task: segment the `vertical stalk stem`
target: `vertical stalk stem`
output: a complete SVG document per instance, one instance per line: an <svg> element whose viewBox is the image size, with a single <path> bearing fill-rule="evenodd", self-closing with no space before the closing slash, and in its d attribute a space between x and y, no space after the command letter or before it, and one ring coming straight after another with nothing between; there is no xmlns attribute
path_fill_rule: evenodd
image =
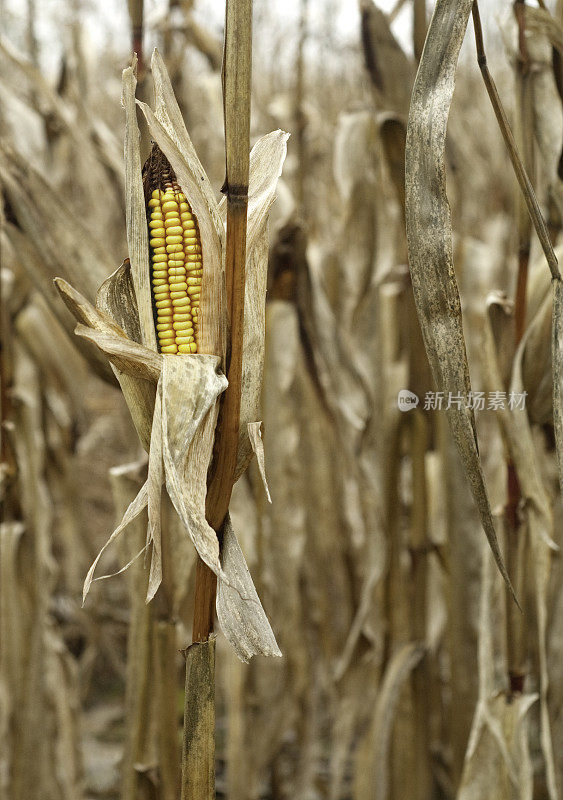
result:
<svg viewBox="0 0 563 800"><path fill-rule="evenodd" d="M242 374L249 163L252 42L252 0L226 0L225 40L222 76L223 86L226 166L225 190L227 198L226 257L225 261L227 306L230 325L230 335L226 366L228 386L222 398L216 430L214 459L206 500L206 518L220 540L222 527L228 511L237 465ZM193 642L186 655L186 682L183 749L182 756L182 800L211 800L215 797L214 776L215 745L214 740L215 708L214 684L215 680L215 650L212 635L217 578L199 558L196 573Z"/></svg>

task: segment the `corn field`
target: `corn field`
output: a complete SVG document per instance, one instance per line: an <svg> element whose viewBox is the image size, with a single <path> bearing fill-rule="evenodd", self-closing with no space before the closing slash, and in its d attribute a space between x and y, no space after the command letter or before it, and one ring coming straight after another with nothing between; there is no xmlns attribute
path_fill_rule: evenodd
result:
<svg viewBox="0 0 563 800"><path fill-rule="evenodd" d="M19 800L563 800L563 285L558 258L563 256L563 0L309 0L285 2L185 0L2 0L0 44L1 453L0 470L0 798Z"/></svg>

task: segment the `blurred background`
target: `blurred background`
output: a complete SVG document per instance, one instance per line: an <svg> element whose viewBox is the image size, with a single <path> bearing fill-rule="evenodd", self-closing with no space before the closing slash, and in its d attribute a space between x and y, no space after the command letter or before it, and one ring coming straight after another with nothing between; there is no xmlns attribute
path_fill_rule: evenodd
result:
<svg viewBox="0 0 563 800"><path fill-rule="evenodd" d="M404 151L410 95L433 4L425 1L255 0L252 140L279 127L292 134L271 220L262 421L271 504L266 500L255 462L235 487L231 513L256 585L284 658L240 663L219 633L217 656L217 797L233 800L520 800L560 797L563 790L563 621L562 518L552 426L549 274L525 211L479 72L470 23L460 59L446 151L456 266L473 389L507 391L513 364L521 366L538 489L534 498L521 491L505 450L497 412L486 408L477 414L480 449L492 502L524 612L516 620L503 592L443 412L423 408L432 383L411 293L404 222ZM144 605L147 573L140 561L115 578L94 584L83 608L81 584L93 559L145 479L147 461L108 363L73 332L75 323L52 286L52 277L63 276L93 302L99 285L126 258L121 73L136 48L140 56L138 96L152 102L150 55L156 45L165 59L186 125L217 194L224 180L221 68L224 6L209 0L146 0L140 38L142 4L123 0L2 0L0 110L2 396L0 614L0 795L13 800L89 800L104 798L173 800L180 756L184 660L179 651L190 641L196 553L170 512L174 552L170 616L156 600ZM563 4L501 1L481 7L489 62L557 248L563 217L562 168ZM101 572L117 571L145 542L146 520L141 519L104 555ZM527 276L525 342L516 354L514 311L517 275ZM491 378L482 336L487 321L498 345L501 386ZM541 506L551 541L535 539L528 513ZM419 396L419 407L403 414L396 404L401 388Z"/></svg>

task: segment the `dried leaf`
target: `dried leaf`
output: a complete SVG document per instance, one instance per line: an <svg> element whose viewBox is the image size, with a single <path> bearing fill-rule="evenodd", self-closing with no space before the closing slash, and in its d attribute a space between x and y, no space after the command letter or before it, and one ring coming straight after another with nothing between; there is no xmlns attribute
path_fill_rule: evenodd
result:
<svg viewBox="0 0 563 800"><path fill-rule="evenodd" d="M221 550L221 564L224 576L219 576L216 602L218 619L224 634L241 660L247 663L253 655L275 656L282 657L270 625L263 609L228 515L223 530L223 538Z"/></svg>
<svg viewBox="0 0 563 800"><path fill-rule="evenodd" d="M516 697L509 703L503 694L479 702L467 753L458 800L481 800L493 797L497 800L532 800L533 773L528 744L528 733L527 712L537 699L537 695L523 695Z"/></svg>
<svg viewBox="0 0 563 800"><path fill-rule="evenodd" d="M446 191L444 155L447 121L453 93L457 60L473 1L437 0L414 86L407 130L406 163L406 216L410 266L414 295L427 353L437 387L446 394L468 396L471 388L463 330L460 299L453 264L451 216ZM478 450L473 409L451 406L447 412L452 434L458 448L480 515L482 524L501 574L514 594L499 547Z"/></svg>
<svg viewBox="0 0 563 800"><path fill-rule="evenodd" d="M268 501L268 502L272 502L265 472L265 467L264 446L261 434L261 422L248 423L248 433L252 449L256 455L259 470Z"/></svg>

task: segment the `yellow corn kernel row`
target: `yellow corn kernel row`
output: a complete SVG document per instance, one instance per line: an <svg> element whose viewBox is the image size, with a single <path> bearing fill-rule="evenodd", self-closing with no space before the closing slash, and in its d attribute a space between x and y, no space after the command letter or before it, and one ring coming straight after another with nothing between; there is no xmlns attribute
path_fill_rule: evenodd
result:
<svg viewBox="0 0 563 800"><path fill-rule="evenodd" d="M202 274L202 263L201 244L196 220L186 199L177 183L167 182L162 190L154 190L148 203L149 215L149 239L151 258L151 274L152 294L155 313L157 338L160 353L185 354L197 352Z"/></svg>

